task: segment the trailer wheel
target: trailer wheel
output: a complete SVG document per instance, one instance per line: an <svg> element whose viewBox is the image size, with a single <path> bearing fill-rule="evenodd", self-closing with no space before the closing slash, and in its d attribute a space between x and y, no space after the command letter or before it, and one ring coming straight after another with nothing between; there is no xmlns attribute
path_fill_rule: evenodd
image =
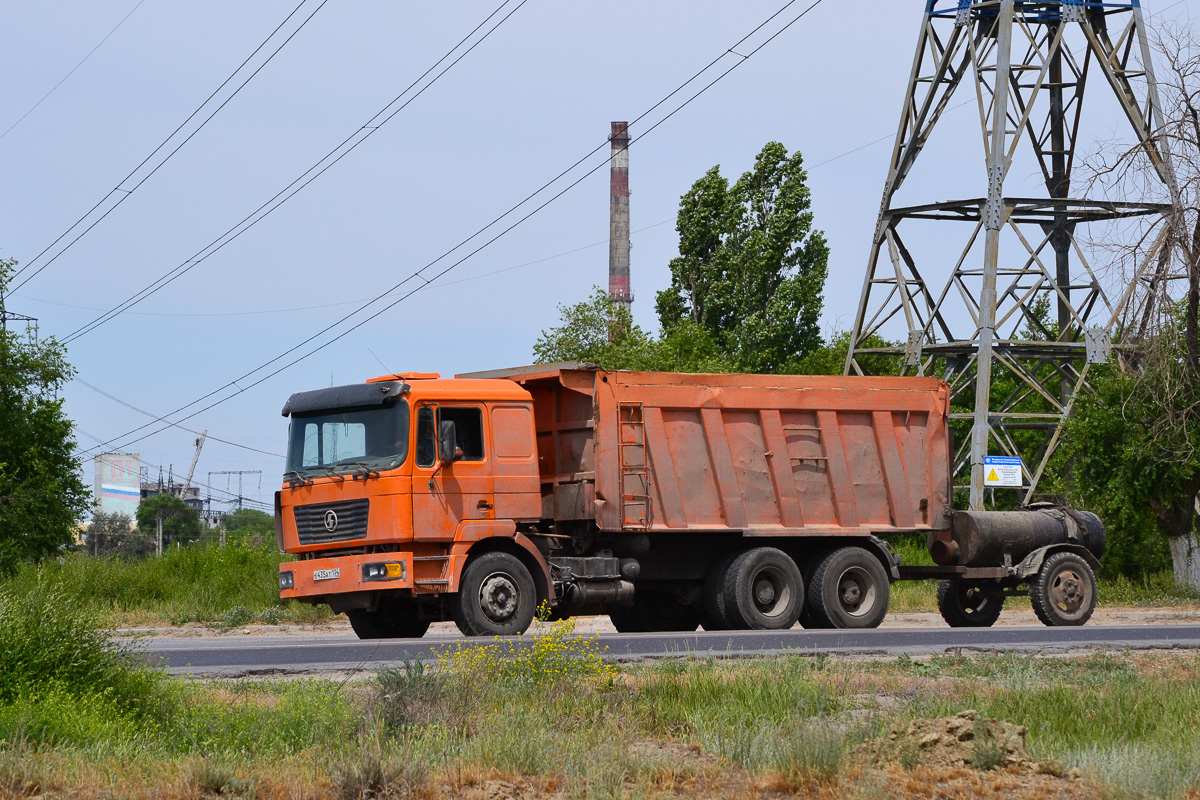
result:
<svg viewBox="0 0 1200 800"><path fill-rule="evenodd" d="M725 597L723 589L726 574L731 563L739 554L735 552L727 555L715 562L706 576L703 588L703 596L705 609L702 624L706 631L728 630L732 628L725 606Z"/></svg>
<svg viewBox="0 0 1200 800"><path fill-rule="evenodd" d="M790 628L795 624L804 601L804 585L801 573L794 561L783 551L770 547L759 547L741 553L730 564L725 573L722 590L725 614L731 627L736 629L781 630Z"/></svg>
<svg viewBox="0 0 1200 800"><path fill-rule="evenodd" d="M939 580L937 591L937 604L943 618L950 627L990 627L995 623L1002 611L1004 596L998 592L989 592L978 584L956 579Z"/></svg>
<svg viewBox="0 0 1200 800"><path fill-rule="evenodd" d="M536 589L528 569L513 555L502 552L488 552L469 561L463 572L457 599L451 603L452 616L459 630L466 636L499 635L516 635L524 632L532 623L537 603Z"/></svg>
<svg viewBox="0 0 1200 800"><path fill-rule="evenodd" d="M858 547L843 547L828 554L817 564L807 590L806 605L817 628L877 628L886 614L890 596L890 587L886 573L878 559L865 549Z"/></svg>
<svg viewBox="0 0 1200 800"><path fill-rule="evenodd" d="M1096 605L1097 587L1093 570L1079 555L1068 552L1059 552L1047 558L1031 582L1029 592L1033 609L1040 620L1047 626L1082 626L1091 616Z"/></svg>
<svg viewBox="0 0 1200 800"><path fill-rule="evenodd" d="M382 609L375 611L369 611L365 609L351 609L346 612L353 630L360 639L420 638L424 636L430 625L430 621L417 618L415 606L411 607Z"/></svg>
<svg viewBox="0 0 1200 800"><path fill-rule="evenodd" d="M684 604L672 592L647 590L643 589L635 592L633 603L627 607L615 609L608 616L619 633L657 632L686 632L695 631L701 622L702 615L700 611Z"/></svg>

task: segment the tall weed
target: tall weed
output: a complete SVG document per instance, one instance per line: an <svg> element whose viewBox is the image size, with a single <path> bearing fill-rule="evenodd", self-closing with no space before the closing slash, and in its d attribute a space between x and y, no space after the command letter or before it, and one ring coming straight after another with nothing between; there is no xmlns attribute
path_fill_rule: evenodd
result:
<svg viewBox="0 0 1200 800"><path fill-rule="evenodd" d="M60 585L38 583L30 592L18 593L10 589L0 592L0 704L10 705L20 700L61 697L86 698L103 703L122 715L155 716L166 699L163 676L150 668L134 654L96 627L94 616Z"/></svg>

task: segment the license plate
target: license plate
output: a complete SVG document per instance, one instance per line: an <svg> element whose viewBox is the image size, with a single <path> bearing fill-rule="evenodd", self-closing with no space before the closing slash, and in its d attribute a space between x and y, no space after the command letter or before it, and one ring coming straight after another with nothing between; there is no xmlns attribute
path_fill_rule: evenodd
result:
<svg viewBox="0 0 1200 800"><path fill-rule="evenodd" d="M313 572L313 580L318 581L336 579L340 577L340 568L330 568L326 569L318 569Z"/></svg>

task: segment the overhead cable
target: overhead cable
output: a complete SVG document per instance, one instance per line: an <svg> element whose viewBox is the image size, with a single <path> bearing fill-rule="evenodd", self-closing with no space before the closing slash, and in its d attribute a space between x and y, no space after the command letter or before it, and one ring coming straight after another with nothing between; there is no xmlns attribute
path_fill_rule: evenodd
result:
<svg viewBox="0 0 1200 800"><path fill-rule="evenodd" d="M51 257L22 280L11 287L10 291L15 292L53 263L89 232L114 211L160 169L222 110L305 26L329 0L322 0L251 73L192 130L160 159L155 160L156 156L174 140L196 116L210 104L227 85L245 69L260 51L270 43L309 0L302 0L293 10L223 82L162 142L87 212L12 276L13 281L32 267L75 230L83 228ZM145 174L138 174L153 162ZM123 188L132 181L131 188Z"/></svg>
<svg viewBox="0 0 1200 800"><path fill-rule="evenodd" d="M607 164L607 159L601 161L463 256L428 278L425 273L527 205L608 145L606 140L503 213L456 245L360 307L278 355L231 381L156 420L122 434L106 444L124 439L203 402L232 387L235 391L179 419L175 423L190 419L239 395L333 344L440 278L535 215ZM816 0L759 44L744 54L733 51L798 1L792 0L632 121L631 126L642 120L698 79L719 62L732 54L737 60L664 115L642 133L630 140L630 147L652 132L788 30L824 1ZM414 280L420 283L381 308L372 310L370 316L355 323L336 335L271 372L243 385L249 378L283 359L359 314ZM164 427L125 442L122 447L141 441L168 428Z"/></svg>
<svg viewBox="0 0 1200 800"><path fill-rule="evenodd" d="M139 0L136 4L103 38L100 42L96 45L65 75L48 91L5 130L0 135L0 140L5 137L31 114L63 84L109 40L138 9L146 0Z"/></svg>
<svg viewBox="0 0 1200 800"><path fill-rule="evenodd" d="M407 95L441 65L462 48L476 33L504 10L513 0L506 0L389 103L298 177L199 251L130 297L64 337L64 345L87 334L128 310L200 264L248 231L310 184L364 142L426 91L485 40L529 0L521 0L497 22L420 88L405 99Z"/></svg>

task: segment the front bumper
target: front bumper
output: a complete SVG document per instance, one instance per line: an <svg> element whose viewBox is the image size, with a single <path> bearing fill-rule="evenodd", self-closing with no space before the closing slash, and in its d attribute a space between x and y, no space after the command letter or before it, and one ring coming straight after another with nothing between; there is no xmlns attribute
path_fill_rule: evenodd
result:
<svg viewBox="0 0 1200 800"><path fill-rule="evenodd" d="M413 554L409 552L391 552L326 558L281 563L280 568L280 596L284 599L310 599L354 592L401 589L413 589ZM391 574L375 579L367 579L364 575L365 565L401 564L401 574L395 577L396 568L391 569ZM285 573L291 573L290 588L284 588L287 584Z"/></svg>

